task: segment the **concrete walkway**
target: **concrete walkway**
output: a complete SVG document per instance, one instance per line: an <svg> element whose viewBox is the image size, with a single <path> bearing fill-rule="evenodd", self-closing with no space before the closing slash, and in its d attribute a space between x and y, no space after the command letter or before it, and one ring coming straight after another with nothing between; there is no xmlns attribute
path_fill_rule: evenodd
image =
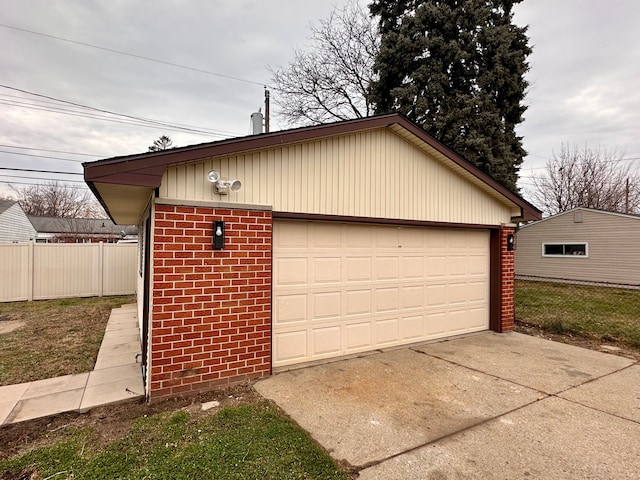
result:
<svg viewBox="0 0 640 480"><path fill-rule="evenodd" d="M498 334L489 332L444 341L369 354L356 358L280 373L256 383L255 388L262 395L273 400L337 459L353 466L363 480L528 478L544 480L637 479L640 471L640 365L633 360L516 333Z"/></svg>
<svg viewBox="0 0 640 480"><path fill-rule="evenodd" d="M140 364L135 360L140 351L140 341L136 305L125 305L112 310L93 372L65 376L19 384L0 387L0 425L14 423L71 411L85 412L95 407L128 401L138 400L144 398L144 389Z"/></svg>

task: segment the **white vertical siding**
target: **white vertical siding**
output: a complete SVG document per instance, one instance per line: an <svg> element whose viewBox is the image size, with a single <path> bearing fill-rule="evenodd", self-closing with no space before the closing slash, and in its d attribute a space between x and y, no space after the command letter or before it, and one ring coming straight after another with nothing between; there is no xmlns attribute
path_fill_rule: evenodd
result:
<svg viewBox="0 0 640 480"><path fill-rule="evenodd" d="M18 204L16 203L9 207L0 214L0 243L25 242L35 238L37 233L28 218Z"/></svg>
<svg viewBox="0 0 640 480"><path fill-rule="evenodd" d="M582 213L582 222L575 222L574 212L569 212L522 228L517 234L516 259L516 274L553 278L640 285L640 218L584 209ZM588 256L546 257L542 256L542 247L543 243L588 243Z"/></svg>
<svg viewBox="0 0 640 480"><path fill-rule="evenodd" d="M512 205L502 203L442 163L386 128L242 154L206 160L200 162L167 168L160 190L160 197L196 201L211 201L272 206L274 211L336 215L495 225L510 221ZM216 194L213 187L206 179L207 172L212 169L218 170L224 179L240 179L244 185L239 192L222 195Z"/></svg>

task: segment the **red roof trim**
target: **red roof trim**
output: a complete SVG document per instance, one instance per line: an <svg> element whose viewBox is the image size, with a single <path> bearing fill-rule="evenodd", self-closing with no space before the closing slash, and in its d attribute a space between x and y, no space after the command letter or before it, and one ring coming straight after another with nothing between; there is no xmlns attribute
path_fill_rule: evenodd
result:
<svg viewBox="0 0 640 480"><path fill-rule="evenodd" d="M522 217L529 220L541 219L541 211L479 169L433 137L401 114L393 113L334 123L229 139L167 150L113 158L92 162L83 163L85 180L92 188L94 183L105 183L156 188L160 186L163 174L168 166L177 165L205 158L229 155L255 150L268 148L354 132L390 126L396 124L408 131L520 207Z"/></svg>

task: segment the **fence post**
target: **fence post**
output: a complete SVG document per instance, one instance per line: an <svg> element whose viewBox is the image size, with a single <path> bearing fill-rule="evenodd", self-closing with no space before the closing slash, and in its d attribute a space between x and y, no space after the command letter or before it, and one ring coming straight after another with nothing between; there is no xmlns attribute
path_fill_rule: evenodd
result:
<svg viewBox="0 0 640 480"><path fill-rule="evenodd" d="M35 264L34 260L35 240L30 240L28 246L28 269L27 275L28 279L27 286L28 291L27 292L28 301L33 301L34 287L34 272Z"/></svg>
<svg viewBox="0 0 640 480"><path fill-rule="evenodd" d="M99 241L99 273L100 277L99 284L99 297L102 297L104 293L104 278L105 274L104 261L104 245L103 241Z"/></svg>

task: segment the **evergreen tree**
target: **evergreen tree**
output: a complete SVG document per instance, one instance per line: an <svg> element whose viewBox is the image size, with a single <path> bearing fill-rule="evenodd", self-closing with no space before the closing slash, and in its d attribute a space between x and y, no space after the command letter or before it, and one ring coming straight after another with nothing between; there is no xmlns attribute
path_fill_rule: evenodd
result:
<svg viewBox="0 0 640 480"><path fill-rule="evenodd" d="M515 190L519 168L526 153L522 146L522 138L516 135L515 128L522 120L526 106L522 104L527 86L524 76L528 69L527 56L531 53L525 28L512 24L512 7L522 0L373 0L369 11L380 19L381 44L374 68L379 77L371 85L371 99L377 113L400 111L451 148L508 187Z"/></svg>
<svg viewBox="0 0 640 480"><path fill-rule="evenodd" d="M157 139L153 141L153 145L149 146L148 149L149 152L154 152L161 151L173 148L173 142L171 138L165 135L162 135Z"/></svg>

